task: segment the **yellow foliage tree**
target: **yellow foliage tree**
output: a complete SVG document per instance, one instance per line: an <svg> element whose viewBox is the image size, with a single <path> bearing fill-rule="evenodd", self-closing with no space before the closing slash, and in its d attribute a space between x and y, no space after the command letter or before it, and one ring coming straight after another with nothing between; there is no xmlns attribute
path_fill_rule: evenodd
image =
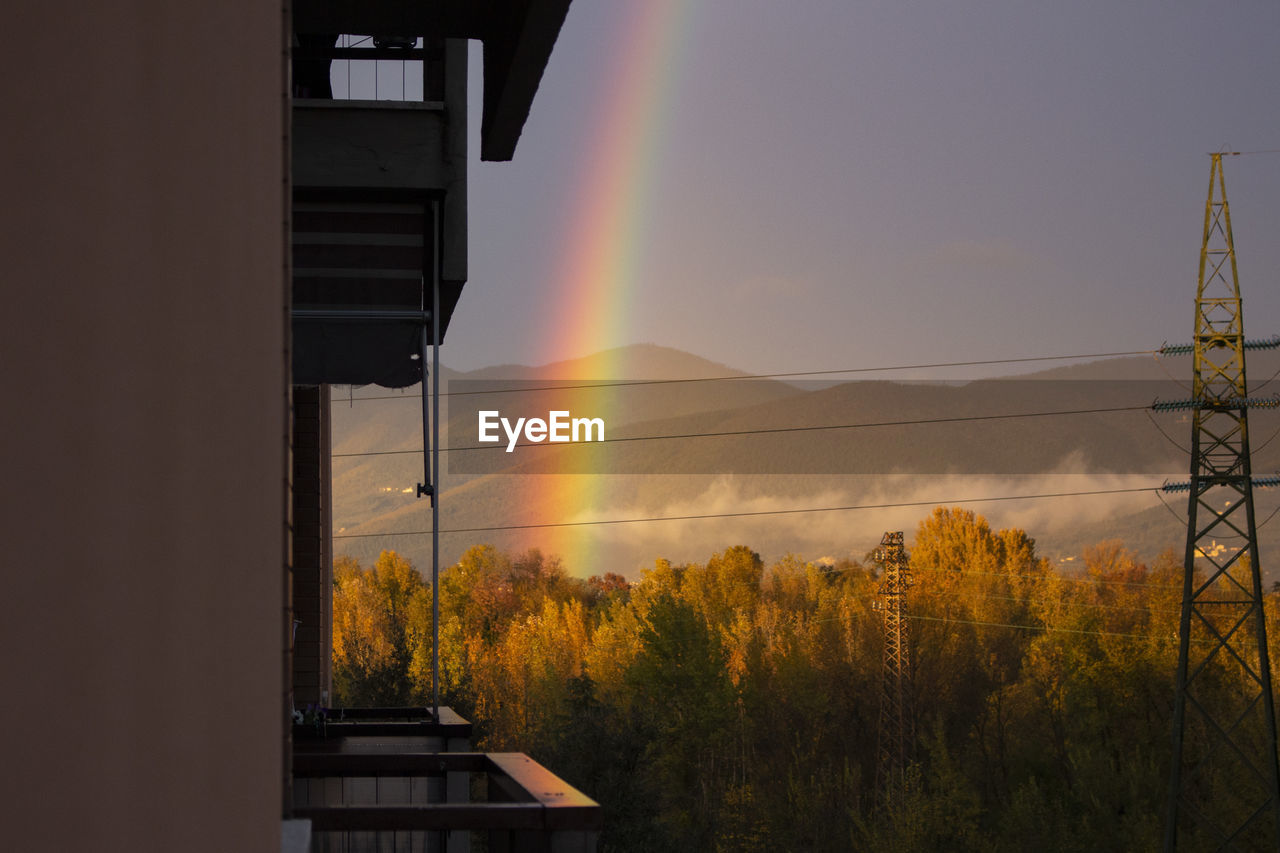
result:
<svg viewBox="0 0 1280 853"><path fill-rule="evenodd" d="M420 573L405 559L392 551L383 551L373 567L364 568L354 558L339 558L334 567L333 675L336 701L347 706L404 706L424 697L423 680L429 681L431 650L430 612L431 595Z"/></svg>

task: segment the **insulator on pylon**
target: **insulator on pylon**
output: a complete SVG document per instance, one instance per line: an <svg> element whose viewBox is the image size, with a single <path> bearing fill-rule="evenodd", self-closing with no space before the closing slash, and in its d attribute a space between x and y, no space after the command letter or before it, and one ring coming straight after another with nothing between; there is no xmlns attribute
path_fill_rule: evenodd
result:
<svg viewBox="0 0 1280 853"><path fill-rule="evenodd" d="M1280 407L1280 396L1264 397L1240 397L1217 399L1210 397L1202 399L1189 399L1169 401L1156 400L1150 407L1153 411L1164 412L1202 408L1239 409L1251 408L1268 409Z"/></svg>
<svg viewBox="0 0 1280 853"><path fill-rule="evenodd" d="M1280 335L1274 335L1270 338L1258 339L1246 339L1241 346L1246 350L1259 350L1274 349L1280 346ZM1157 353L1165 356L1190 354L1194 352L1194 344L1177 344L1173 345L1163 344Z"/></svg>
<svg viewBox="0 0 1280 853"><path fill-rule="evenodd" d="M1251 485L1255 488L1265 488L1280 487L1280 476L1254 476L1250 478ZM1176 492L1186 492L1190 490L1192 485L1190 481L1182 481L1182 482L1162 484L1159 488L1160 491L1171 493Z"/></svg>

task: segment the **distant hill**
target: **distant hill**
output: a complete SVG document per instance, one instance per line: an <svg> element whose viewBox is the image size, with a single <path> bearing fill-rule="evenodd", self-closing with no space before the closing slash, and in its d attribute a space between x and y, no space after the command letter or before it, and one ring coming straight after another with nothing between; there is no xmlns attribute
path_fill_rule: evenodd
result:
<svg viewBox="0 0 1280 853"><path fill-rule="evenodd" d="M1017 379L1032 379L1092 381L1143 380L1168 381L1189 384L1192 367L1191 355L1170 356L1135 356L1093 360L1077 364L1059 366L1018 375ZM1280 373L1280 351L1259 350L1249 352L1247 362L1250 389L1273 393L1280 390L1272 380Z"/></svg>
<svg viewBox="0 0 1280 853"><path fill-rule="evenodd" d="M567 380L604 382L628 379L683 379L726 376L746 376L746 373L677 349L651 344L636 344L603 351L584 357L536 366L503 364L457 375L468 379L487 380Z"/></svg>
<svg viewBox="0 0 1280 853"><path fill-rule="evenodd" d="M1154 399L1180 399L1189 394L1165 369L1190 370L1187 359L1124 358L1055 368L1013 378L942 384L859 381L814 386L753 379L546 390L549 385L623 380L681 380L746 374L670 348L637 346L543 367L503 366L465 373L441 373L450 392L518 387L543 389L485 395L483 404L535 411L608 412L609 439L787 429L796 426L883 424L858 428L533 447L506 454L501 448L446 453L441 528L476 528L600 518L710 514L798 507L875 505L1138 486L1186 478L1189 424L1185 414L1148 415L1144 410L993 419L986 416L1144 406ZM767 554L862 555L890 524L912 529L929 505L881 510L595 527L573 532L587 545L578 557L631 573L657 556L704 560L711 550L741 541ZM1148 493L1100 498L974 503L995 524L1026 526L1048 556L1065 559L1101 539L1120 538L1148 558L1171 546L1180 552L1185 532L1174 516L1185 511L1185 497L1166 497L1173 514ZM414 499L412 486L423 478L420 453L335 458L335 531L343 535L427 529L426 503ZM419 398L357 388L353 403L334 391L334 454L415 450L422 446ZM489 541L514 549L547 542L545 531L532 530L451 535L442 540L442 559L450 563L473 541ZM395 547L423 565L430 552L425 536L338 539L337 550L370 559L383 547ZM1259 410L1251 415L1256 472L1280 470L1280 442L1265 442L1280 429L1280 416ZM466 393L448 398L446 447L475 446L475 398ZM1267 378L1280 359L1251 359L1252 375ZM1259 491L1259 519L1267 518L1277 497ZM1279 527L1263 527L1264 545L1280 544ZM576 565L567 553L570 571L589 574L606 568ZM572 549L561 534L556 547ZM607 365L618 372L595 376Z"/></svg>

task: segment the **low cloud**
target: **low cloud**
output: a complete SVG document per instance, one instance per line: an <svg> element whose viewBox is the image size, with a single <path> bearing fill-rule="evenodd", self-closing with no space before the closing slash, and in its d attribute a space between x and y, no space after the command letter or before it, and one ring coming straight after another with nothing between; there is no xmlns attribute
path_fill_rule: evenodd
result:
<svg viewBox="0 0 1280 853"><path fill-rule="evenodd" d="M573 517L573 521L597 521L622 518L672 518L676 520L582 528L593 541L592 551L612 554L612 562L647 567L658 556L678 562L704 561L712 554L734 544L747 544L771 561L789 552L813 559L834 555L862 558L887 530L905 530L909 543L919 523L937 506L961 506L983 515L994 528L1020 527L1034 537L1136 513L1157 504L1152 490L1165 479L1148 475L1096 475L1052 473L1032 476L927 476L909 475L841 478L839 485L830 478L815 478L812 490L804 490L804 478L704 477L700 486L687 483L684 496L656 504L644 501L604 502ZM823 512L787 512L824 507L857 507ZM1064 495L1016 500L1006 499L1017 495ZM736 517L691 518L741 513ZM1080 492L1113 492L1109 494L1074 495Z"/></svg>

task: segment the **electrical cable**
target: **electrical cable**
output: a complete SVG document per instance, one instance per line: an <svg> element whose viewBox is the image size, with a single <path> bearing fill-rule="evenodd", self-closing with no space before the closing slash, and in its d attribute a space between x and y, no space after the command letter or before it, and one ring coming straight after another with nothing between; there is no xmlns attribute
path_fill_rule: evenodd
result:
<svg viewBox="0 0 1280 853"><path fill-rule="evenodd" d="M1184 447L1177 442L1170 436L1169 436L1152 416L1150 408L1148 407L1146 413L1147 418L1157 430L1165 439L1182 453L1189 454L1190 452L1189 448Z"/></svg>
<svg viewBox="0 0 1280 853"><path fill-rule="evenodd" d="M878 509L975 503L1132 493L1155 491L1159 487L1132 487L1128 488L1089 490L1084 491L981 497L953 500L938 500L837 506L687 515L679 516L656 516L633 518L562 522L553 522L441 529L440 534L450 534L593 526L605 525L752 517ZM431 530L393 531L380 533L334 534L333 539L373 538L387 536L431 535Z"/></svg>
<svg viewBox="0 0 1280 853"><path fill-rule="evenodd" d="M1085 635L1108 636L1116 636L1137 639L1159 639L1150 635L1065 628L1057 627L1024 625L1009 623L1000 623L977 620L966 620L950 618L923 616L918 614L903 613L903 618L925 621L958 624L966 624L991 627L1000 627L1036 631L1047 631Z"/></svg>
<svg viewBox="0 0 1280 853"><path fill-rule="evenodd" d="M884 372L1053 361L1107 358L1158 354L1160 350L1141 350L1029 357L916 364L771 373L724 375L707 377L645 380L623 380L594 383L503 388L490 390L459 391L442 393L441 397L558 390L571 390L710 382L826 376L861 373ZM415 397L407 394L397 394L354 398L362 401L411 399Z"/></svg>
<svg viewBox="0 0 1280 853"><path fill-rule="evenodd" d="M1180 613L1180 609L1137 607L1060 599L1051 599L1000 595L977 592L967 589L944 590L932 589L927 593L933 595L964 596L968 598L987 600L1005 601L1023 604L1035 604L1093 608L1154 613ZM1094 581L1090 579L1076 579L1056 578L1053 580L1063 580L1087 583L1114 583L1166 590L1179 588L1182 584L1149 584L1137 582L1120 582ZM961 577L971 576L976 573L962 572ZM1008 578L1014 575L1003 575ZM918 571L913 567L912 572Z"/></svg>
<svg viewBox="0 0 1280 853"><path fill-rule="evenodd" d="M1103 414L1150 409L1148 404L1130 406L1036 412L912 419L892 421L733 430L693 433L612 437L590 442L571 442L567 446L586 446L610 443L755 435L834 430L841 430L986 421L1091 414ZM421 449L388 451L372 451L331 454L331 458L345 458L388 455L421 454ZM440 452L480 451L507 450L500 442L487 446L474 445L440 448ZM525 442L512 445L517 448L554 446L544 442Z"/></svg>
<svg viewBox="0 0 1280 853"><path fill-rule="evenodd" d="M1257 447L1250 450L1251 457L1262 450L1273 441L1274 441L1277 436L1280 436L1280 428L1277 428L1277 430Z"/></svg>
<svg viewBox="0 0 1280 853"><path fill-rule="evenodd" d="M1280 506L1278 506L1260 523L1256 524L1255 529L1255 533L1263 527L1275 517L1280 511Z"/></svg>
<svg viewBox="0 0 1280 853"><path fill-rule="evenodd" d="M1152 583L1137 581L1122 581L1087 578L1071 578L1059 576L1054 579L1059 582L1094 585L1098 584L1164 589L1181 585L1177 584ZM966 576L986 576L1004 578L1027 578L1035 580L1047 578L1044 573L981 572L965 569L961 575ZM910 569L914 572L927 572L950 573L954 570L917 566L913 565Z"/></svg>
<svg viewBox="0 0 1280 853"><path fill-rule="evenodd" d="M1169 381L1184 391L1190 396L1193 396L1193 388L1186 383L1174 377L1165 366L1165 361L1161 358L1157 357L1155 361Z"/></svg>
<svg viewBox="0 0 1280 853"><path fill-rule="evenodd" d="M1035 626L1004 623L987 622L978 620L962 620L902 613L903 618L916 620L957 624L965 624L988 627L1000 627L1013 629L1082 635L1117 637L1150 641L1154 640L1176 642L1176 636L1165 638L1151 634L1140 634L1046 626ZM1218 646L1218 642L1211 640L1192 641L1197 645ZM1233 648L1252 648L1255 644L1247 643L1239 643Z"/></svg>
<svg viewBox="0 0 1280 853"><path fill-rule="evenodd" d="M1169 583L1153 583L1138 581L1122 581L1097 578L1075 578L1065 577L1056 571L1052 574L1042 573L986 572L964 569L958 573L954 570L912 566L911 572L933 572L967 578L985 576L1005 579L1022 578L1060 583L1085 584L1091 587L1119 586L1161 590L1181 589L1181 581ZM1111 605L1064 601L1060 599L1021 598L1016 596L1001 596L962 590L947 591L934 589L932 594L964 594L979 598L988 598L1049 604L1066 604L1075 606L1112 607L1119 609L1135 609ZM824 570L826 575L841 575L853 571L866 571L866 566L854 566L846 569ZM726 586L733 588L749 586L750 582L739 581ZM1168 612L1181 612L1176 610Z"/></svg>
<svg viewBox="0 0 1280 853"><path fill-rule="evenodd" d="M1260 391L1276 379L1280 374L1280 369L1279 369L1269 377L1269 378L1253 388L1251 393L1257 393Z"/></svg>
<svg viewBox="0 0 1280 853"><path fill-rule="evenodd" d="M1068 628L1042 625L1029 625L926 616L904 612L900 616L907 619L952 624L961 624L988 627L997 627L1049 633L1065 633L1083 635L1127 638L1151 641L1165 639L1157 635ZM816 623L823 622L841 621L844 617L825 617L809 621ZM1207 640L1194 641L1197 645L1218 645L1213 641ZM1168 642L1174 642L1177 637L1169 637Z"/></svg>
<svg viewBox="0 0 1280 853"><path fill-rule="evenodd" d="M1185 527L1187 523L1186 518L1173 510L1165 500L1160 490L1156 490L1156 494L1162 504L1178 522L1181 526Z"/></svg>

